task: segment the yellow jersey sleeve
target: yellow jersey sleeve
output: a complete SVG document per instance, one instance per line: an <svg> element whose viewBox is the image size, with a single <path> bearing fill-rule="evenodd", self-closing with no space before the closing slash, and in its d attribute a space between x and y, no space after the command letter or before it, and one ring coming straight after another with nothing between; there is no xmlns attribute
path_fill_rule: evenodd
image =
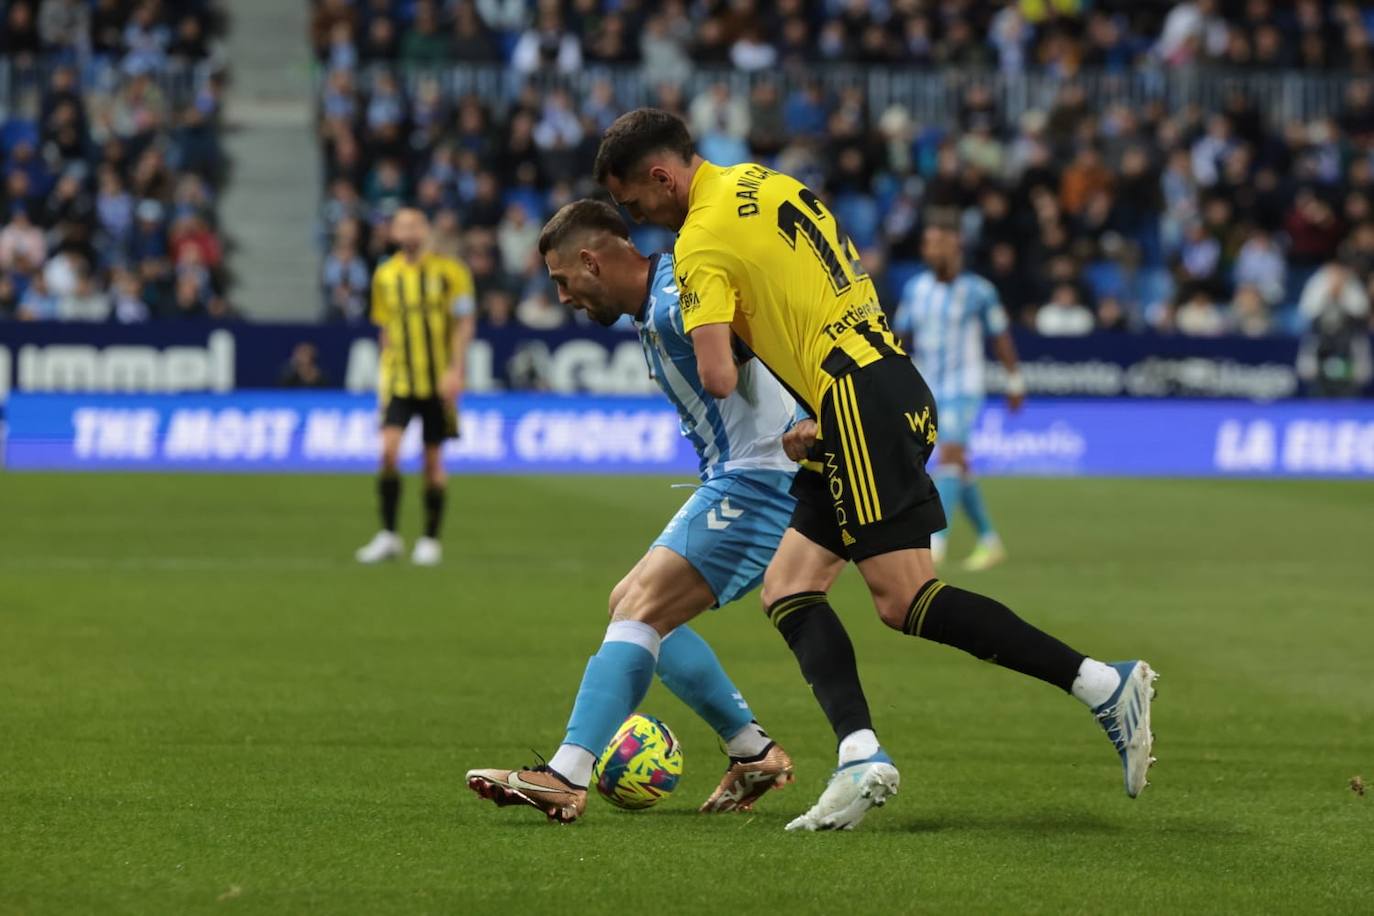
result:
<svg viewBox="0 0 1374 916"><path fill-rule="evenodd" d="M370 318L373 324L382 327L387 326L392 318L391 311L384 293L385 285L383 281L384 275L384 265L380 265L373 273L371 288L371 307Z"/></svg>
<svg viewBox="0 0 1374 916"><path fill-rule="evenodd" d="M728 255L715 239L707 233L697 232L680 235L675 247L675 267L684 331L690 333L694 328L709 324L730 323L734 320L738 297L738 293L730 278Z"/></svg>

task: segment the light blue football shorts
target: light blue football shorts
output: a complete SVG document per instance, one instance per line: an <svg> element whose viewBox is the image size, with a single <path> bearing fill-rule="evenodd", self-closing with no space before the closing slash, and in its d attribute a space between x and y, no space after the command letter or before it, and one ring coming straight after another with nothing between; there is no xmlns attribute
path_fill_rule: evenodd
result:
<svg viewBox="0 0 1374 916"><path fill-rule="evenodd" d="M938 444L967 445L973 428L981 412L985 399L980 396L965 395L941 400L937 399L938 421Z"/></svg>
<svg viewBox="0 0 1374 916"><path fill-rule="evenodd" d="M704 482L678 511L652 546L663 546L684 557L705 579L716 598L716 608L727 604L757 587L790 521L796 501L789 492L793 473L781 471L743 471L728 473Z"/></svg>

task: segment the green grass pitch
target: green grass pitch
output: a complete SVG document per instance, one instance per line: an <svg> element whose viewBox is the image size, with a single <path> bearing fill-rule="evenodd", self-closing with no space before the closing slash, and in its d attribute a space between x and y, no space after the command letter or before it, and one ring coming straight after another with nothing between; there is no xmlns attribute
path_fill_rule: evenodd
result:
<svg viewBox="0 0 1374 916"><path fill-rule="evenodd" d="M681 789L652 812L620 813L594 797L582 823L557 828L529 809L495 809L462 787L466 767L523 765L555 747L583 666L604 628L606 594L686 495L663 479L455 478L444 567L356 568L350 551L372 533L372 482L366 477L60 476L0 475L0 914L425 913L1369 912L1374 905L1374 799L1351 791L1352 776L1374 781L1374 570L1370 484L1242 481L993 480L986 487L1013 559L999 571L950 579L990 593L1075 646L1106 659L1144 655L1160 670L1155 783L1137 802L1124 797L1117 758L1085 710L1047 686L883 629L851 571L834 598L853 635L880 734L903 769L902 793L854 834L789 835L782 824L813 802L832 765L833 740L787 649L750 598L699 623L761 719L797 759L799 784L765 798L754 815L706 817L694 813L724 765L712 733L657 684L642 707L672 724L687 750ZM403 495L406 534L418 525L419 490L412 478Z"/></svg>

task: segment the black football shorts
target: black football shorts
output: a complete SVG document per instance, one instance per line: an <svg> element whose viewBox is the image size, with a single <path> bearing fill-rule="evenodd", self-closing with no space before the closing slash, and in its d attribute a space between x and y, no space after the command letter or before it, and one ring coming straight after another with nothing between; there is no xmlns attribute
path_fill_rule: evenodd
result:
<svg viewBox="0 0 1374 916"><path fill-rule="evenodd" d="M905 356L891 356L838 376L826 396L818 423L818 436L791 489L798 502L789 527L840 557L856 561L903 549L929 547L931 534L946 528L946 516L926 467L938 437L935 398L914 365Z"/></svg>
<svg viewBox="0 0 1374 916"><path fill-rule="evenodd" d="M458 437L458 421L455 406L439 397L422 398L391 396L383 409L382 427L393 427L406 428L414 417L420 417L422 424L422 441L428 445L437 445L449 439Z"/></svg>

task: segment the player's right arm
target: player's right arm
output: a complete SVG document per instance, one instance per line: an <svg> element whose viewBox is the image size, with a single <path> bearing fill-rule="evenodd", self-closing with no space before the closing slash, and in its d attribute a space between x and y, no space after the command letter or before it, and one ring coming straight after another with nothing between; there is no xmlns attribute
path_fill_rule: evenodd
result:
<svg viewBox="0 0 1374 916"><path fill-rule="evenodd" d="M727 398L737 387L739 376L733 346L731 326L735 313L737 296L720 254L707 239L705 244L692 234L683 233L676 246L676 269L684 331L690 335L696 357L698 374L706 391L716 398Z"/></svg>
<svg viewBox="0 0 1374 916"><path fill-rule="evenodd" d="M981 319L987 332L992 338L993 352L1007 373L1007 406L1013 413L1023 406L1026 395L1026 385L1020 370L1019 359L1011 332L1009 319L996 290L991 283L983 279L980 284L984 301L981 313Z"/></svg>

